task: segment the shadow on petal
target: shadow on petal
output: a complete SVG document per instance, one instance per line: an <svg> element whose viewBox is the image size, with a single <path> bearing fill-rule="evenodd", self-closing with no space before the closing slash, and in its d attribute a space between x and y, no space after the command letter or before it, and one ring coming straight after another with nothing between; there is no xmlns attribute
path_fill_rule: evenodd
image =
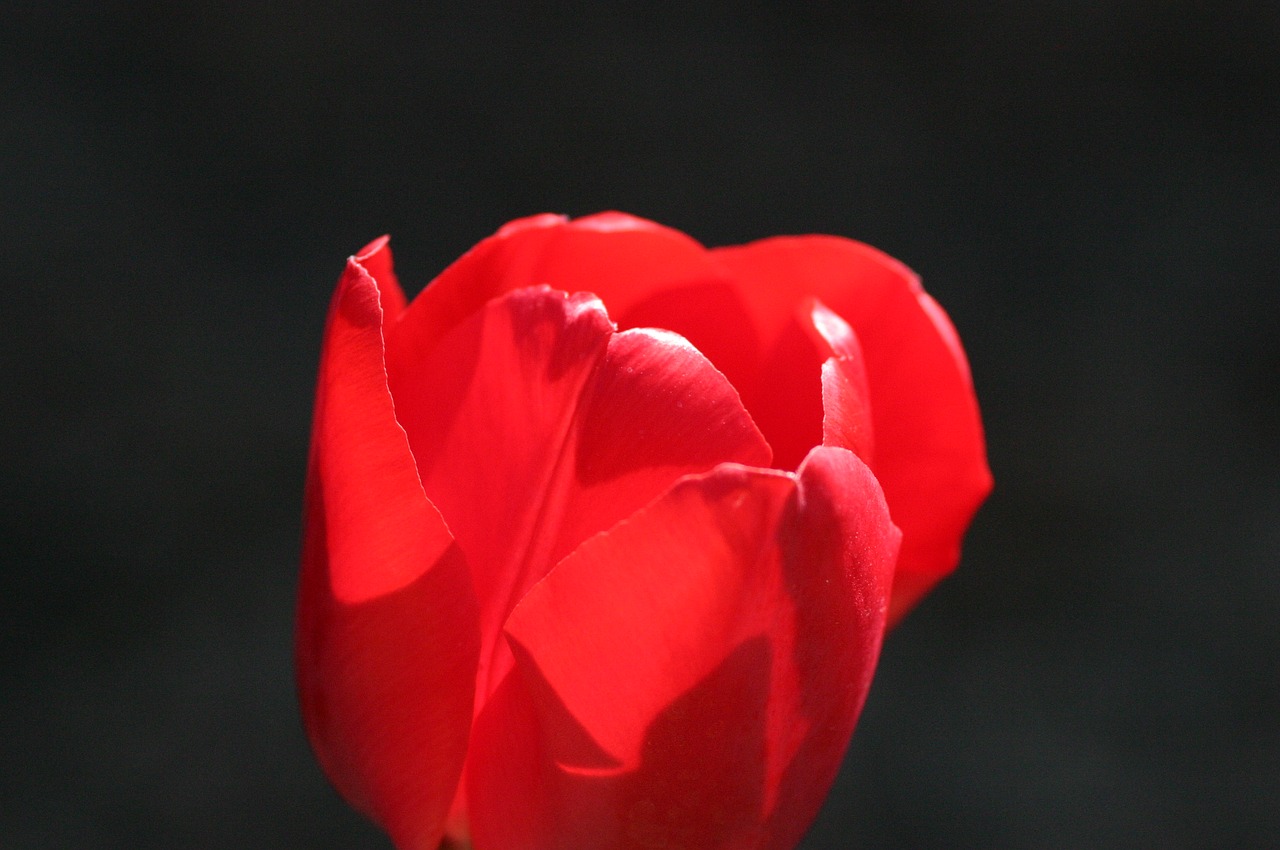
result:
<svg viewBox="0 0 1280 850"><path fill-rule="evenodd" d="M523 664L495 693L476 727L470 794L473 806L473 835L477 850L524 847L607 850L614 848L661 848L665 850L703 850L758 846L763 828L765 737L772 654L766 637L749 638L699 682L659 713L645 730L639 764L629 769L598 766L603 754L547 684Z"/></svg>
<svg viewBox="0 0 1280 850"><path fill-rule="evenodd" d="M308 736L325 771L345 798L384 827L403 847L424 846L438 840L462 770L470 728L475 668L479 647L476 607L468 568L456 544L450 546L410 584L384 595L353 604L341 602L330 591L329 567L322 551L315 551L301 587L297 633L299 698ZM313 522L307 533L323 536L323 519Z"/></svg>

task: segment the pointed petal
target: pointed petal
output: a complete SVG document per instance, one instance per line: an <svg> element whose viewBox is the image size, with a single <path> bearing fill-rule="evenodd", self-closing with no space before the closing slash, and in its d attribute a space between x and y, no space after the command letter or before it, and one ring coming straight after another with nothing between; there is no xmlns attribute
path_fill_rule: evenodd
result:
<svg viewBox="0 0 1280 850"><path fill-rule="evenodd" d="M306 524L296 639L298 685L306 731L327 773L342 794L386 828L400 848L435 848L459 780L470 729L478 637L475 603L466 566L441 517L422 492L406 436L395 418L384 367L379 287L355 257L340 282L327 323L319 380L307 491Z"/></svg>
<svg viewBox="0 0 1280 850"><path fill-rule="evenodd" d="M811 236L775 238L735 248L716 249L711 253L733 278L740 281L758 333L765 340L777 338L786 304L813 295L853 328L864 354L875 439L874 470L883 487L894 519L904 534L890 621L897 621L937 580L951 571L958 560L961 536L991 486L980 417L966 361L954 332L941 310L920 288L917 277L906 267L869 246L836 237Z"/></svg>
<svg viewBox="0 0 1280 850"><path fill-rule="evenodd" d="M685 473L702 472L725 460L754 464L769 462L768 448L727 381L689 344L673 334L641 329L616 335L601 302L587 294L571 295L535 286L496 298L456 328L419 361L394 363L390 375L398 415L407 428L425 490L444 515L468 559L482 607L481 699L487 692L490 666L510 663L498 633L511 608L551 566L589 536L607 528L656 497Z"/></svg>
<svg viewBox="0 0 1280 850"><path fill-rule="evenodd" d="M874 432L865 363L856 334L844 320L816 300L811 300L808 314L815 337L819 338L830 355L822 366L823 445L848 448L868 465L874 464Z"/></svg>
<svg viewBox="0 0 1280 850"><path fill-rule="evenodd" d="M389 243L391 238L387 235L383 235L369 243L356 254L354 258L374 280L381 296L384 324L389 326L398 321L406 306L406 299L394 270L393 258Z"/></svg>
<svg viewBox="0 0 1280 850"><path fill-rule="evenodd" d="M872 475L856 457L844 449L817 448L797 476L730 465L682 481L651 506L579 547L523 599L506 624L518 663L477 721L468 781L478 850L506 847L791 847L798 841L835 775L867 690L880 646L899 536Z"/></svg>

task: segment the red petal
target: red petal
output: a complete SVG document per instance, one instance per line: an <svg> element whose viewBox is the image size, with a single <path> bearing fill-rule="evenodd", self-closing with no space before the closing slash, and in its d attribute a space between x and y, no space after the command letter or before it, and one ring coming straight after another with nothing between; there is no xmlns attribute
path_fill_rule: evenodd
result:
<svg viewBox="0 0 1280 850"><path fill-rule="evenodd" d="M953 569L959 557L960 540L972 516L991 488L980 417L963 352L943 312L920 288L917 278L903 265L868 246L835 237L814 236L770 239L740 247L717 249L711 253L741 284L759 336L767 341L780 335L789 305L812 295L851 325L864 354L875 438L874 470L883 487L893 516L904 535L893 599L891 621L898 619L939 579Z"/></svg>
<svg viewBox="0 0 1280 850"><path fill-rule="evenodd" d="M399 319L406 306L406 299L394 270L392 253L389 244L390 236L384 235L369 243L356 254L354 258L373 279L381 295L381 303L384 316L384 324L391 325Z"/></svg>
<svg viewBox="0 0 1280 850"><path fill-rule="evenodd" d="M644 330L615 334L601 302L586 294L567 296L543 286L515 291L493 301L451 331L435 349L416 361L393 361L390 376L398 414L407 429L426 492L441 511L467 557L482 606L481 699L489 692L490 666L494 685L510 659L497 636L511 608L547 570L588 536L609 527L653 499L684 474L704 471L725 460L767 465L769 450L727 381L687 342L670 333Z"/></svg>
<svg viewBox="0 0 1280 850"><path fill-rule="evenodd" d="M606 213L572 221L556 216L538 216L511 223L463 257L423 291L390 341L392 360L416 361L437 344L441 334L478 308L485 299L516 288L544 283L568 291L590 291L602 299L622 328L659 327L683 335L730 379L773 447L775 465L794 470L811 447L822 441L821 364L831 353L813 336L810 317L806 316L790 332L763 340L758 332L755 310L743 302L744 291L701 245L677 231L620 213ZM778 302L788 319L797 312L797 302Z"/></svg>
<svg viewBox="0 0 1280 850"><path fill-rule="evenodd" d="M606 213L571 221L561 216L541 215L512 222L470 250L431 282L408 308L403 321L389 339L392 361L402 357L415 362L431 350L443 335L495 296L517 289L545 284L566 292L592 292L602 299L614 315L622 315L634 302L661 288L714 277L716 272L703 246L680 232L621 213Z"/></svg>
<svg viewBox="0 0 1280 850"><path fill-rule="evenodd" d="M682 475L706 471L725 461L767 467L771 460L770 449L742 404L736 391L690 343L671 331L639 328L614 334L581 408L575 471L578 488L564 518L551 563L557 561L590 535L610 527L659 495Z"/></svg>
<svg viewBox="0 0 1280 850"><path fill-rule="evenodd" d="M820 437L817 383L817 367L814 363L811 387L793 387L802 398L807 390L813 405L809 416L799 415L798 420L812 423L812 439L797 455L792 451L794 442L784 436L787 432L777 427L779 418L789 423L798 418L786 415L768 420L768 412L758 406L762 376L771 369L773 352L766 355L751 315L737 287L727 278L709 275L692 282L683 282L653 291L632 303L624 311L609 303L621 327L659 327L679 333L708 358L732 383L773 449L775 464L792 470ZM802 340L802 349L812 354L812 347Z"/></svg>
<svg viewBox="0 0 1280 850"><path fill-rule="evenodd" d="M743 370L727 372L774 451L774 465L783 470L796 469L813 447L822 443L850 449L870 464L873 448L871 415L864 365L857 337L845 322L820 303L809 297L791 309L791 314L776 333L761 363L754 367L736 359L730 364Z"/></svg>
<svg viewBox="0 0 1280 850"><path fill-rule="evenodd" d="M824 396L838 406L849 399L831 386L857 380L829 368L821 386L809 367L798 370L783 365L807 364L812 356L792 326L797 306L814 296L850 323L864 349L874 428L882 444L873 462L905 537L894 604L896 619L959 560L959 540L990 486L980 420L962 350L942 311L921 291L914 275L898 262L865 245L832 237L781 238L709 252L680 232L622 214L610 213L574 221L544 215L511 223L451 266L416 299L389 339L390 359L419 362L443 334L494 295L532 284L548 283L563 289L590 291L602 297L622 327L653 326L673 330L687 338L728 377L774 447L774 464L789 470L818 439L856 447L861 443L850 434L822 431L819 421L843 418L830 407L821 418L817 406Z"/></svg>
<svg viewBox="0 0 1280 850"><path fill-rule="evenodd" d="M354 257L340 282L327 323L319 380L307 492L306 526L297 628L298 687L307 733L328 775L344 796L384 826L401 848L436 846L462 769L470 727L478 637L476 608L465 563L442 520L423 493L406 437L395 418L383 363L382 318L378 285Z"/></svg>
<svg viewBox="0 0 1280 850"><path fill-rule="evenodd" d="M815 337L820 338L830 355L822 367L823 445L847 448L869 465L874 463L874 432L865 364L857 336L846 322L819 302L812 299L808 313Z"/></svg>
<svg viewBox="0 0 1280 850"><path fill-rule="evenodd" d="M866 465L848 450L821 446L813 450L799 469L800 488L798 518L782 534L786 591L795 609L794 628L780 641L793 665L784 692L792 698L786 703L804 720L798 723L783 712L774 712L768 729L773 746L792 754L777 778L777 800L770 817L766 847L791 848L798 843L820 807L836 775L870 687L888 615L902 535L892 521L879 483Z"/></svg>
<svg viewBox="0 0 1280 850"><path fill-rule="evenodd" d="M510 847L792 847L814 816L834 776L866 694L880 645L898 539L876 482L864 465L845 449L817 448L797 476L729 465L681 482L659 500L604 534L586 541L525 597L507 622L518 665L484 709L475 729L468 781L475 843L482 850Z"/></svg>

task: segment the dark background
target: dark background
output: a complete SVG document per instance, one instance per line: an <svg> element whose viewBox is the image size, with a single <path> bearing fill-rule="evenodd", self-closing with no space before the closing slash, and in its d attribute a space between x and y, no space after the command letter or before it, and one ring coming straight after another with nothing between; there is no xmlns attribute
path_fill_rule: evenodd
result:
<svg viewBox="0 0 1280 850"><path fill-rule="evenodd" d="M974 524L961 569L891 636L850 756L805 848L1280 846L1280 279L1280 13L1274 3L1149 3L836 3L687 10L628 4L525 10L476 4L448 11L425 4L7 4L0 19L0 237L8 282L3 297L3 547L0 691L0 848L387 848L385 840L333 794L309 755L294 704L290 646L305 446L323 313L346 255L388 230L411 291L506 219L536 212L623 209L681 228L709 245L811 230L856 236L908 262L953 317L967 345L986 421L997 490Z"/></svg>

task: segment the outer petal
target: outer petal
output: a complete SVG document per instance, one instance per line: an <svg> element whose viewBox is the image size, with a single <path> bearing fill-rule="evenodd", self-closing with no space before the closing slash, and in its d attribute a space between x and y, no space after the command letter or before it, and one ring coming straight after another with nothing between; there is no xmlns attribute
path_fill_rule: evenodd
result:
<svg viewBox="0 0 1280 850"><path fill-rule="evenodd" d="M616 335L601 302L588 294L566 295L543 286L514 291L494 300L460 324L419 360L393 362L391 384L427 493L444 514L470 564L481 605L482 652L478 692L483 700L511 659L498 634L512 607L553 565L587 537L605 529L658 496L682 475L708 470L724 460L767 465L770 451L727 381L686 341L665 331L635 330Z"/></svg>
<svg viewBox="0 0 1280 850"><path fill-rule="evenodd" d="M378 286L355 257L349 263L330 310L321 362L307 492L306 525L297 630L298 685L306 730L324 768L343 795L385 827L400 848L436 848L459 779L470 729L478 636L476 607L465 562L440 516L424 495L404 431L396 422L385 376ZM394 277L382 284L394 288Z"/></svg>
<svg viewBox="0 0 1280 850"><path fill-rule="evenodd" d="M468 783L478 849L589 847L785 848L797 843L835 775L867 690L880 646L899 537L872 474L844 449L817 448L797 476L727 465L703 476L685 479L655 503L577 549L519 603L506 626L518 663L477 720Z"/></svg>
<svg viewBox="0 0 1280 850"><path fill-rule="evenodd" d="M860 341L865 361L875 438L873 468L882 485L892 513L904 536L894 593L891 621L898 619L940 578L952 570L958 560L960 540L973 514L991 488L980 417L963 351L941 308L921 290L917 278L904 265L865 245L836 237L811 236L770 239L740 247L717 249L712 253L733 278L741 282L758 334L768 341L782 332L779 316L787 316L786 306L806 297L814 296L849 323Z"/></svg>
<svg viewBox="0 0 1280 850"><path fill-rule="evenodd" d="M390 325L398 321L406 306L406 299L395 273L389 235L384 235L369 243L356 254L354 259L372 277L381 297L384 325Z"/></svg>

